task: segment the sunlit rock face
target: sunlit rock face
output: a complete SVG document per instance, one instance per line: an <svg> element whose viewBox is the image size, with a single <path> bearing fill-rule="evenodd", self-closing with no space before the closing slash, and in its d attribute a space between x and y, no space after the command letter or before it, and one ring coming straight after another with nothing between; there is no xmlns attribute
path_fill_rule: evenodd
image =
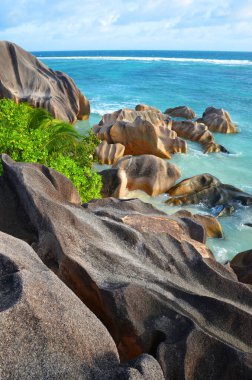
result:
<svg viewBox="0 0 252 380"><path fill-rule="evenodd" d="M204 112L202 116L203 117L198 120L203 123L206 124L210 131L214 132L225 133L236 133L237 129L236 125L232 122L231 118L228 112L223 109L217 109L214 107L208 107Z"/></svg>
<svg viewBox="0 0 252 380"><path fill-rule="evenodd" d="M103 183L103 196L113 196L119 198L124 198L130 190L141 190L152 196L155 196L167 192L176 182L180 178L181 174L180 170L173 164L168 161L152 155L141 155L139 156L125 156L121 158L113 165L111 169L108 169L101 172Z"/></svg>

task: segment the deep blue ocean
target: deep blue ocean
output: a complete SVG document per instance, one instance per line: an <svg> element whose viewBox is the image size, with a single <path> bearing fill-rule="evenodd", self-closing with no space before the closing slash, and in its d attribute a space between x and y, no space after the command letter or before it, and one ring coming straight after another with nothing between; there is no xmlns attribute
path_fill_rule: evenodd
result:
<svg viewBox="0 0 252 380"><path fill-rule="evenodd" d="M252 194L252 53L244 52L157 51L74 51L60 52L33 52L37 57L54 70L59 70L67 73L73 78L77 85L90 101L92 113L89 122L79 122L77 128L81 131L85 131L100 120L102 114L126 107L133 108L139 103L149 104L163 110L180 105L186 105L192 108L200 117L207 106L212 106L228 110L233 120L239 127L239 133L232 135L215 134L216 141L225 146L232 153L228 155L220 153L216 154L204 155L200 146L194 143L189 143L189 153L185 155L174 155L171 161L179 166L182 171L182 178L206 172L216 176L223 182L236 186ZM234 256L238 252L252 248L252 228L245 226L246 221L252 223L252 208L241 207L230 217L224 217L220 219L225 235L224 239L209 239L208 244L213 250L218 260L223 261ZM135 192L129 196L138 196L142 199L152 203L168 213L174 212L178 209L165 206L166 194L152 198L140 192ZM194 212L207 212L202 206L184 207Z"/></svg>

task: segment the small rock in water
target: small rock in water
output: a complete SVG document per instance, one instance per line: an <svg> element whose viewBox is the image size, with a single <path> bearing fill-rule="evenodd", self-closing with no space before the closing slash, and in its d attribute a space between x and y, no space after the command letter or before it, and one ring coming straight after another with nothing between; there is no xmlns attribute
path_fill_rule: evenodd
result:
<svg viewBox="0 0 252 380"><path fill-rule="evenodd" d="M171 108L166 109L164 113L167 114L172 117L183 118L188 119L192 119L196 117L196 113L190 108L186 106L177 106L179 107Z"/></svg>
<svg viewBox="0 0 252 380"><path fill-rule="evenodd" d="M231 118L228 112L223 109L217 109L213 107L208 107L204 112L201 118L196 121L201 122L202 122L207 125L210 131L214 132L225 133L236 133L237 129L236 125L232 122Z"/></svg>
<svg viewBox="0 0 252 380"><path fill-rule="evenodd" d="M231 185L223 184L215 177L207 173L195 176L186 179L180 182L169 190L168 193L171 197L165 202L172 205L200 204L201 203L207 207L212 208L218 206L222 208L220 211L221 213L223 208L227 210L222 212L224 213L231 214L236 205L243 204L241 205L248 206L252 205L252 194L246 193Z"/></svg>

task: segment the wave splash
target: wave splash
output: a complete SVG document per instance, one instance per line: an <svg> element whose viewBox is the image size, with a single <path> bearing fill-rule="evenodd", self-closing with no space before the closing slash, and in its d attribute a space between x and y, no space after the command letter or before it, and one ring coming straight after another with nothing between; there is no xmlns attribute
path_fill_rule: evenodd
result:
<svg viewBox="0 0 252 380"><path fill-rule="evenodd" d="M252 65L252 61L248 60L229 60L215 59L193 58L178 58L156 57L125 57L103 56L49 56L51 57L45 56L38 56L39 59L44 60L93 60L116 61L144 61L148 62L157 61L178 62L183 63L205 63L209 64L230 65Z"/></svg>

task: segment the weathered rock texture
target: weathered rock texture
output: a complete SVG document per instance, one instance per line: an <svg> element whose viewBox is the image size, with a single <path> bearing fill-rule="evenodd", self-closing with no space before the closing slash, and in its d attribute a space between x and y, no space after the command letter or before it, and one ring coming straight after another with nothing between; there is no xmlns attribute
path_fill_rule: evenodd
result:
<svg viewBox="0 0 252 380"><path fill-rule="evenodd" d="M66 286L44 265L30 246L18 239L0 232L0 323L1 329L0 352L0 369L1 379L9 380L16 379L67 379L116 379L120 378L133 379L156 379L155 372L162 379L162 373L157 363L150 356L140 356L137 362L124 366L120 366L117 348L106 328L78 297ZM141 366L145 372L149 371L149 377L142 376Z"/></svg>
<svg viewBox="0 0 252 380"><path fill-rule="evenodd" d="M87 118L90 113L90 107L89 102L76 86L72 79L67 75L58 71L54 71L41 62L34 56L13 43L4 41L0 41L0 98L10 98L17 102L26 102L35 107L39 107L47 109L55 118L64 120L73 123L78 119L81 120Z"/></svg>
<svg viewBox="0 0 252 380"><path fill-rule="evenodd" d="M115 143L119 143L125 146L125 155L131 155L152 154L158 157L165 158L170 158L172 153L180 152L185 153L187 150L186 142L179 138L177 136L176 132L171 130L171 122L162 114L152 110L140 111L136 111L125 109L113 113L104 115L99 125L94 127L94 131L101 140L106 140L108 144Z"/></svg>
<svg viewBox="0 0 252 380"><path fill-rule="evenodd" d="M204 153L210 153L223 152L228 153L228 151L222 146L214 142L214 137L205 124L196 122L188 121L172 121L172 129L176 132L179 137L193 141L198 142L202 145Z"/></svg>
<svg viewBox="0 0 252 380"><path fill-rule="evenodd" d="M98 158L99 162L103 164L107 164L112 165L117 162L119 158L121 158L124 154L125 149L124 145L117 143L119 144L108 144L105 140L100 143L96 149L95 153Z"/></svg>
<svg viewBox="0 0 252 380"><path fill-rule="evenodd" d="M100 173L103 179L103 196L113 196L119 198L125 197L129 191L136 190L141 190L152 196L155 196L163 193L169 190L181 176L180 170L173 164L152 155L142 155L140 156L126 156L119 159L115 165L111 169L105 170Z"/></svg>
<svg viewBox="0 0 252 380"><path fill-rule="evenodd" d="M165 378L171 380L228 379L235 380L239 379L248 380L252 377L252 291L250 286L238 282L236 276L222 265L210 258L205 245L193 240L181 224L138 200L124 201L105 199L87 204L84 208L78 205L78 201L70 203L70 199L75 199L75 190L62 194L66 180L53 171L40 166L13 162L9 157L4 156L4 176L6 181L22 206L37 237L32 246L48 267L53 269L62 281L66 283L105 325L113 337L122 359L136 358L139 354L150 353L158 360L165 374ZM39 299L41 307L44 299L42 294ZM141 374L150 374L147 367ZM72 341L67 337L69 346Z"/></svg>
<svg viewBox="0 0 252 380"><path fill-rule="evenodd" d="M171 197L166 203L177 205L190 204L197 204L201 203L208 207L213 207L217 205L222 205L223 207L230 206L234 206L238 203L240 203L247 206L252 205L252 195L244 192L230 185L221 183L217 178L209 174L205 173L205 174L198 175L184 180L180 182L168 191L168 192Z"/></svg>
<svg viewBox="0 0 252 380"><path fill-rule="evenodd" d="M217 109L213 107L208 107L204 112L202 116L198 121L203 123L206 124L210 131L214 132L225 133L236 133L237 131L237 127L232 121L228 112L223 109Z"/></svg>
<svg viewBox="0 0 252 380"><path fill-rule="evenodd" d="M190 108L186 106L180 106L173 108L169 108L163 113L167 114L172 117L176 117L180 118L191 119L195 118L196 116L195 112Z"/></svg>

